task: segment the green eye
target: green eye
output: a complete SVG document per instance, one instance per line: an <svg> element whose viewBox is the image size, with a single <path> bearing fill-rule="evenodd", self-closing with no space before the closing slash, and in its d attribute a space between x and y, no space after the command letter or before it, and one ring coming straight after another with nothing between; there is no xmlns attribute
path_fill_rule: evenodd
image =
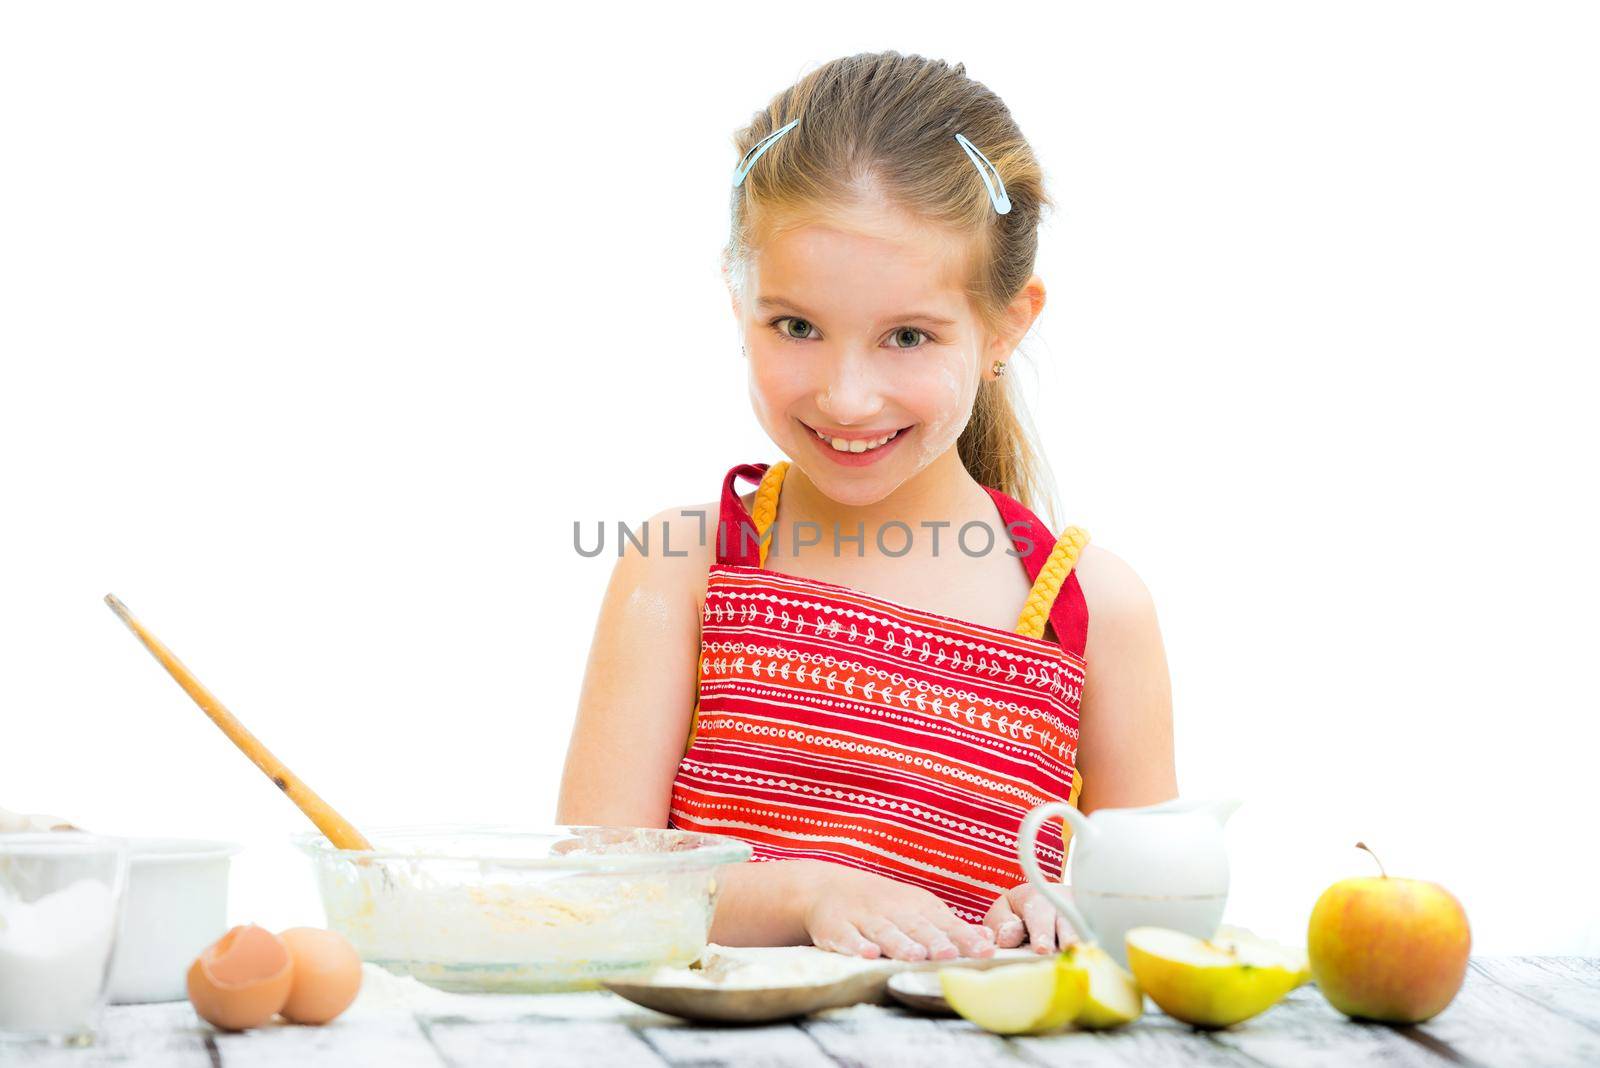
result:
<svg viewBox="0 0 1600 1068"><path fill-rule="evenodd" d="M803 324L809 332L811 325L808 321L794 317L782 317L772 321L771 325L783 339L791 341L801 341L807 339L803 337L796 337L780 324L789 323L796 323Z"/></svg>

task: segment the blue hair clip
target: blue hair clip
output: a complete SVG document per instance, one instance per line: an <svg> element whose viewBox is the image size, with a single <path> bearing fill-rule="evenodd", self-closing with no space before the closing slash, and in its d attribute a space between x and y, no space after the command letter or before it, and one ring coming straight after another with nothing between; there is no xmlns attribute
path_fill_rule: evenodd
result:
<svg viewBox="0 0 1600 1068"><path fill-rule="evenodd" d="M732 183L735 188L741 185L753 165L765 151L783 135L799 123L797 118L761 140L747 152L736 169Z"/></svg>
<svg viewBox="0 0 1600 1068"><path fill-rule="evenodd" d="M964 135L957 133L954 138L961 146L977 169L997 213L1003 215L1009 213L1011 204L997 169ZM992 171L994 180L989 177Z"/></svg>
<svg viewBox="0 0 1600 1068"><path fill-rule="evenodd" d="M997 213L1003 215L1011 211L1011 203L997 169L964 135L957 133L955 138L976 168ZM800 123L795 119L768 135L751 148L741 160L735 171L732 183L734 187L740 186L760 156L782 136Z"/></svg>

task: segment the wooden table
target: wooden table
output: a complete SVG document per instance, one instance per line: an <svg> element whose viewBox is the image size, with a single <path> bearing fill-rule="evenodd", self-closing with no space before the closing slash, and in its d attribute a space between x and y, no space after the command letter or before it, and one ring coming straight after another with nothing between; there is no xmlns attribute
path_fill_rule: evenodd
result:
<svg viewBox="0 0 1600 1068"><path fill-rule="evenodd" d="M1600 1065L1600 959L1570 957L1475 957L1463 990L1441 1015L1419 1027L1395 1028L1347 1021L1309 984L1263 1015L1223 1032L1199 1033L1153 1010L1131 1027L1105 1034L1065 1033L1048 1037L1005 1039L983 1033L960 1019L927 1017L873 1004L833 1010L795 1023L748 1028L704 1028L641 1009L606 992L519 997L438 995L423 1006L368 992L339 1020L325 1028L274 1026L241 1034L221 1034L198 1022L186 1002L109 1008L92 1049L0 1048L5 1067L143 1065L204 1068L362 1066L629 1065L831 1066L841 1065L973 1068L975 1064L1205 1066L1398 1065ZM384 987L387 975L367 987Z"/></svg>

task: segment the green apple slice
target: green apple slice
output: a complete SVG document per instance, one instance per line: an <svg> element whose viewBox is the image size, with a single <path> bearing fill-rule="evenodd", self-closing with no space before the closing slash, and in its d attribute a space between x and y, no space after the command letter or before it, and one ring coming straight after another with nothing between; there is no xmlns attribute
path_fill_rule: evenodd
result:
<svg viewBox="0 0 1600 1068"><path fill-rule="evenodd" d="M1291 947L1263 938L1244 928L1230 925L1222 925L1210 941L1213 945L1237 954L1251 963L1267 963L1276 962L1296 970L1300 976L1295 986L1303 985L1312 978L1308 955L1305 947Z"/></svg>
<svg viewBox="0 0 1600 1068"><path fill-rule="evenodd" d="M1083 1007L1088 987L1087 973L1061 968L1054 958L1042 961L1003 965L984 970L965 968L944 968L939 971L942 993L953 1010L982 1029L997 1034L1041 1034L1061 1028L1072 1021Z"/></svg>
<svg viewBox="0 0 1600 1068"><path fill-rule="evenodd" d="M1200 1028L1222 1028L1249 1018L1269 1009L1302 982L1302 972L1297 961L1278 947L1259 941L1235 939L1222 946L1176 931L1153 927L1137 927L1126 933L1126 945L1131 969L1139 985L1168 1015Z"/></svg>
<svg viewBox="0 0 1600 1068"><path fill-rule="evenodd" d="M1143 1014L1143 995L1134 978L1099 946L1076 942L1066 947L1059 958L1062 969L1082 971L1087 978L1087 992L1083 1006L1073 1021L1076 1027L1093 1030L1109 1029L1125 1025L1138 1019Z"/></svg>

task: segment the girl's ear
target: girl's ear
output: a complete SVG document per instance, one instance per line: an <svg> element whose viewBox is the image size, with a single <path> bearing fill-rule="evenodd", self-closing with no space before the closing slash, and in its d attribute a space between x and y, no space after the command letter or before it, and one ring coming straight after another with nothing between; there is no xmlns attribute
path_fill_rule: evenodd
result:
<svg viewBox="0 0 1600 1068"><path fill-rule="evenodd" d="M984 373L989 376L993 360L1008 360L1021 340L1027 333L1045 305L1046 291L1041 277L1036 274L1031 276L1008 306L1005 315L1006 329L991 340L985 352Z"/></svg>
<svg viewBox="0 0 1600 1068"><path fill-rule="evenodd" d="M738 292L734 284L727 265L723 264L721 271L724 281L729 294L730 302L736 321L742 321L742 316Z"/></svg>

